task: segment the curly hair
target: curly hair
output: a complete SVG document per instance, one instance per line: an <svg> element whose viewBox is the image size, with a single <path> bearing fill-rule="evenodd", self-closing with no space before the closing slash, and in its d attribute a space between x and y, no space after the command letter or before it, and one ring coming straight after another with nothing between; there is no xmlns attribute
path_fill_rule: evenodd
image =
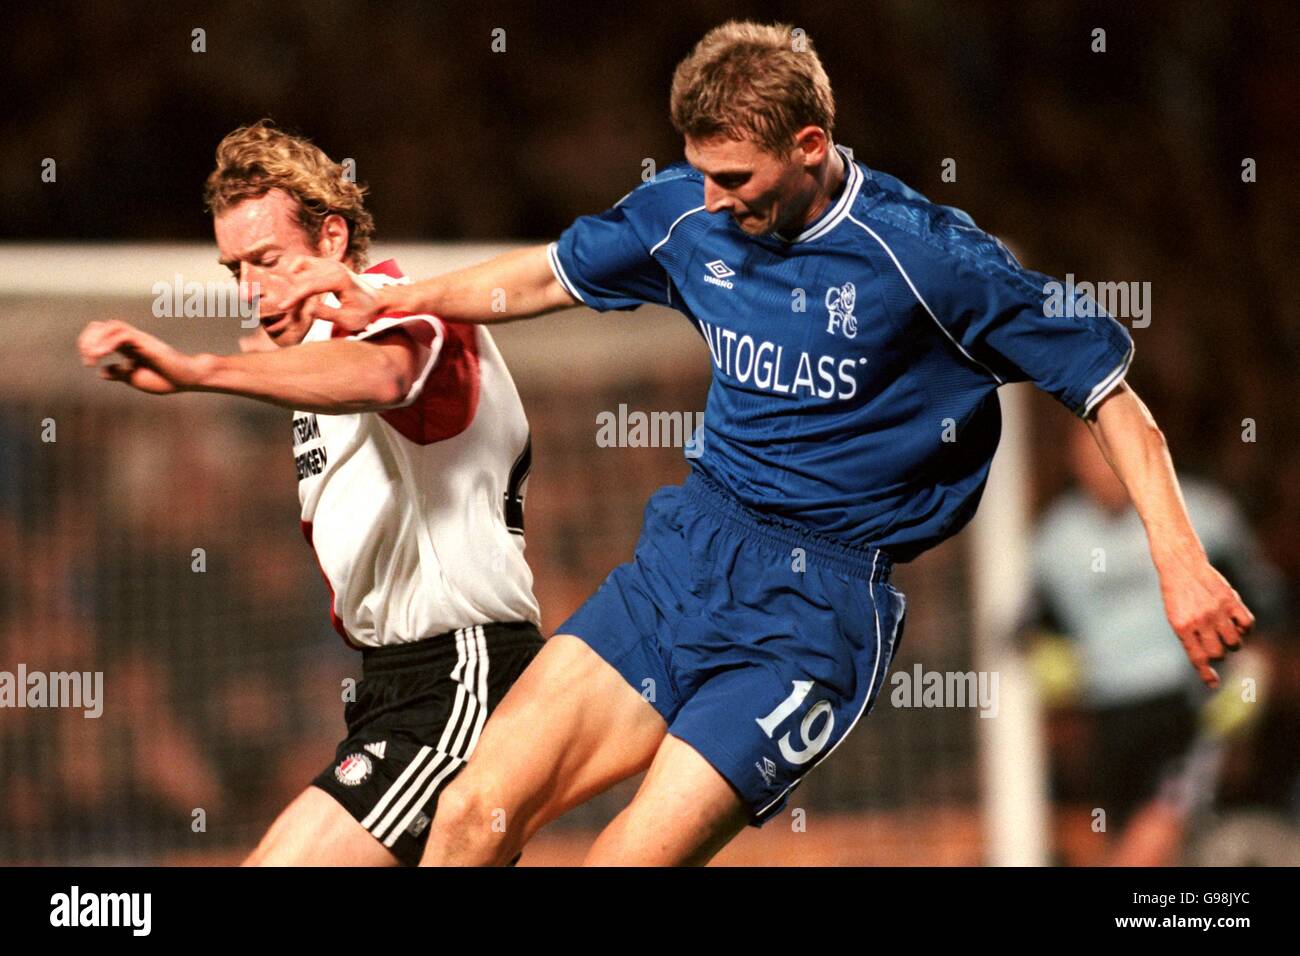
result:
<svg viewBox="0 0 1300 956"><path fill-rule="evenodd" d="M830 136L836 115L832 88L809 36L786 24L767 25L744 21L730 21L709 31L673 72L670 101L671 119L678 134L702 140L721 134L733 139L751 139L772 155L783 156L792 148L795 132L807 125L821 126Z"/></svg>
<svg viewBox="0 0 1300 956"><path fill-rule="evenodd" d="M216 149L216 167L205 181L204 205L215 216L247 199L260 197L273 189L281 189L295 199L298 209L298 219L313 243L318 240L324 220L333 213L340 216L348 223L348 242L345 259L353 268L365 267L370 237L374 231L374 219L364 206L366 188L348 180L340 164L335 163L318 147L308 140L281 130L268 118L253 124L238 128L224 137Z"/></svg>

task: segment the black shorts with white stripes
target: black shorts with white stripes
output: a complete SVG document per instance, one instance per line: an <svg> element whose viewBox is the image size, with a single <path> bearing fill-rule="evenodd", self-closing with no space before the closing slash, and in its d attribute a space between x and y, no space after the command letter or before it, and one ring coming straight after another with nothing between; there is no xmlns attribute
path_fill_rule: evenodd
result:
<svg viewBox="0 0 1300 956"><path fill-rule="evenodd" d="M541 635L532 623L496 623L467 628L412 644L363 650L362 679L356 688L356 699L345 705L347 736L338 746L335 761L312 782L332 796L405 865L415 865L421 857L439 794L465 763L475 747L486 720L543 644Z"/></svg>

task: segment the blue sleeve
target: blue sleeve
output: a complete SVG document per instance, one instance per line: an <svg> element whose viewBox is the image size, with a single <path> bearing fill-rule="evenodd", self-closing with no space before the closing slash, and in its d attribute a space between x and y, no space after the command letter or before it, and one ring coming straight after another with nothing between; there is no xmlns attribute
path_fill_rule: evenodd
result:
<svg viewBox="0 0 1300 956"><path fill-rule="evenodd" d="M1067 303L1048 276L1022 268L999 241L976 228L949 222L946 228L962 232L959 241L941 244L901 230L891 231L887 241L897 249L896 257L923 305L944 332L970 360L984 367L1000 381L1030 381L1062 403L1080 418L1088 418L1103 398L1122 380L1133 357L1134 345L1127 329L1100 308L1093 299L1080 296Z"/></svg>
<svg viewBox="0 0 1300 956"><path fill-rule="evenodd" d="M548 248L551 267L558 280L572 296L597 311L633 309L645 303L671 304L670 279L663 265L655 260L651 251L667 233L676 215L691 204L690 186L682 176L668 171L629 193L611 209L599 214L580 217Z"/></svg>

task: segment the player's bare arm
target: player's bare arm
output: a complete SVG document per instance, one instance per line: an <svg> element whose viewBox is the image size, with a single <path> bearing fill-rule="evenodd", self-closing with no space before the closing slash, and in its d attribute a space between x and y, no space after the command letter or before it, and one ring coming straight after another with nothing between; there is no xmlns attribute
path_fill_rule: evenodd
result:
<svg viewBox="0 0 1300 956"><path fill-rule="evenodd" d="M1147 407L1127 384L1121 383L1098 407L1089 426L1101 450L1125 486L1144 525L1159 578L1168 619L1203 681L1212 688L1220 682L1211 662L1223 659L1226 649L1240 649L1242 636L1254 625L1254 617L1235 590L1210 563L1187 514L1165 439Z"/></svg>
<svg viewBox="0 0 1300 956"><path fill-rule="evenodd" d="M506 252L482 263L411 284L373 289L357 281L355 276L336 260L305 256L294 260L289 267L289 285L280 298L269 306L282 313L300 313L311 318L326 318L343 328L356 331L384 313L412 313L433 314L452 322L493 323L533 317L576 306L578 302L556 278L549 263L546 244ZM321 301L323 296L332 293L342 305L337 309Z"/></svg>
<svg viewBox="0 0 1300 956"><path fill-rule="evenodd" d="M101 376L152 394L168 394L185 391L220 392L248 397L291 409L333 414L382 410L400 403L420 371L420 349L406 332L391 330L378 341L335 340L307 343L289 348L232 355L188 354L122 321L91 322L79 337L78 346L84 364L93 368L103 359L116 353L120 358L100 369Z"/></svg>

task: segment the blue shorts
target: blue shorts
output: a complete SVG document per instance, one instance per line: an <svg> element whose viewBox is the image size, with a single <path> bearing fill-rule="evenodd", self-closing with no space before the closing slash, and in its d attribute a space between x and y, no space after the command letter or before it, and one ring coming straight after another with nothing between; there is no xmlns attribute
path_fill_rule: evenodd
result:
<svg viewBox="0 0 1300 956"><path fill-rule="evenodd" d="M643 529L633 560L613 570L599 590L557 630L580 638L609 663L665 718L670 733L688 743L728 780L751 811L751 823L757 827L780 811L803 776L830 754L874 704L902 635L906 604L903 594L888 583L892 562L876 548L852 548L759 515L743 507L706 477L694 472L682 486L660 489L647 504Z"/></svg>

